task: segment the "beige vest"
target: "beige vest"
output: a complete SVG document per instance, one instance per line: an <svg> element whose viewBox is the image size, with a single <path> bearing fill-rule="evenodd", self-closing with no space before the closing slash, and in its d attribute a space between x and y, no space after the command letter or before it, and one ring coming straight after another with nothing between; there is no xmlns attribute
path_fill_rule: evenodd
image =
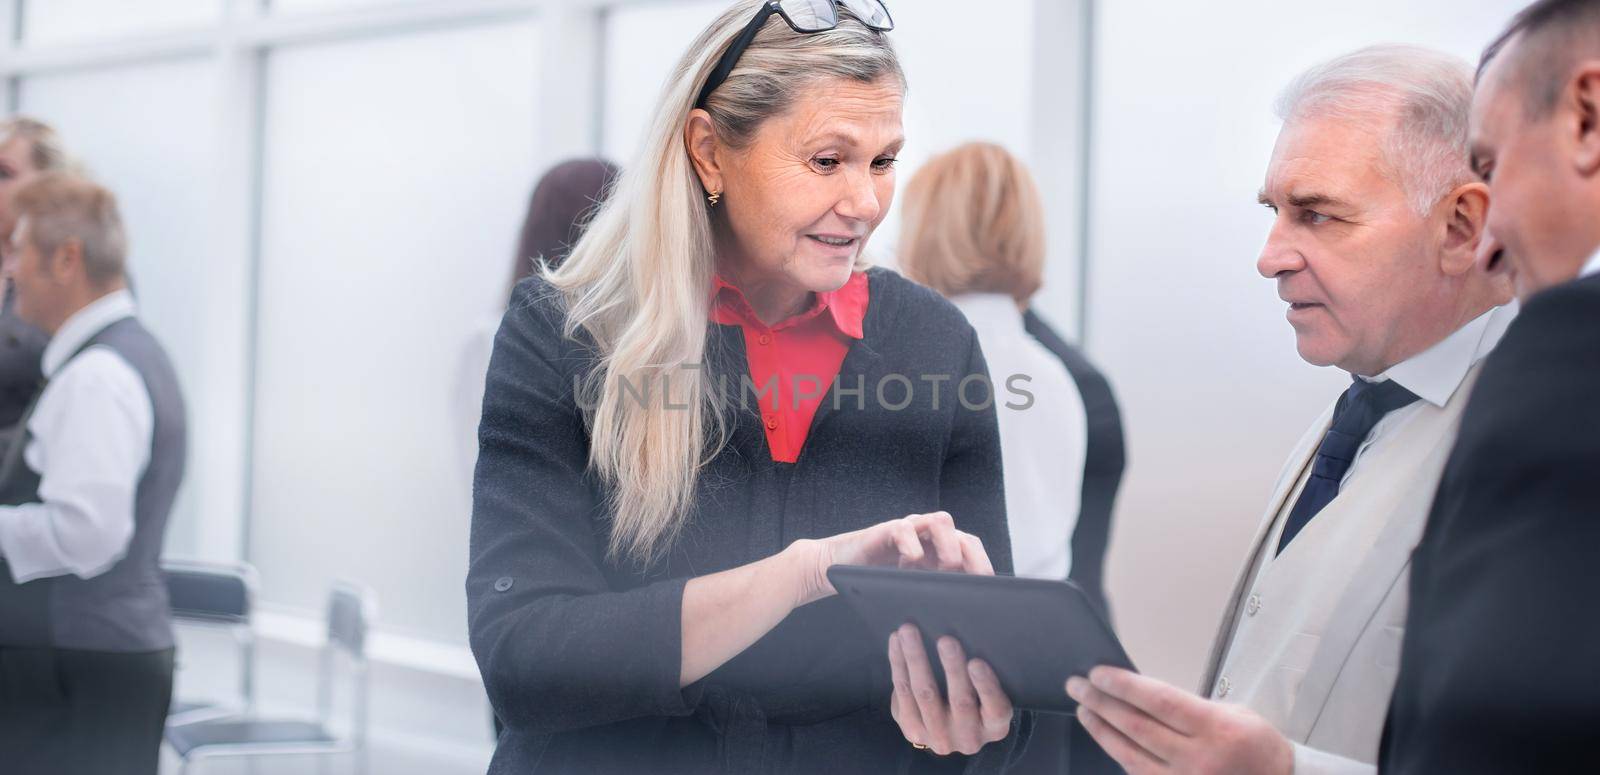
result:
<svg viewBox="0 0 1600 775"><path fill-rule="evenodd" d="M1374 762L1397 671L1405 621L1410 554L1420 536L1479 366L1474 366L1444 408L1425 405L1366 452L1336 498L1308 523L1283 552L1274 556L1285 520L1305 482L1315 451L1331 421L1333 406L1327 409L1297 446L1280 477L1224 616L1207 666L1201 695L1244 705L1261 714L1293 742L1362 762Z"/></svg>

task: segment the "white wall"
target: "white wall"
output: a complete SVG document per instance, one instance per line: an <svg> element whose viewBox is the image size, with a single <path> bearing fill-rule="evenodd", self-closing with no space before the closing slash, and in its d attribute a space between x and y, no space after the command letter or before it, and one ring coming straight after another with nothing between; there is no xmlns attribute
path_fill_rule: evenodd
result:
<svg viewBox="0 0 1600 775"><path fill-rule="evenodd" d="M1330 4L1237 0L1221 3L1183 3L1166 0L1112 0L1097 4L1088 334L1091 353L1109 373L1122 400L1132 464L1121 499L1109 565L1110 593L1119 626L1136 662L1146 671L1190 686L1197 680L1221 607L1284 457L1321 408L1338 396L1347 377L1300 362L1273 283L1255 274L1254 263L1269 226L1269 214L1255 202L1277 129L1270 103L1289 78L1307 66L1363 45L1398 41L1433 46L1472 60L1522 2L1518 0L1351 0Z"/></svg>

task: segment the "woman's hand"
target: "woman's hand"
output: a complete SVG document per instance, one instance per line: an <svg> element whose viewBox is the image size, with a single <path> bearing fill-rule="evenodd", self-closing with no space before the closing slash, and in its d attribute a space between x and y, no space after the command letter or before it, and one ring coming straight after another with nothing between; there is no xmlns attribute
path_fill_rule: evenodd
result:
<svg viewBox="0 0 1600 775"><path fill-rule="evenodd" d="M801 576L797 607L836 593L827 576L827 570L834 565L891 565L993 576L994 570L980 539L956 529L952 517L943 511L929 514L917 514L824 539L797 541L791 547L802 555L799 565Z"/></svg>
<svg viewBox="0 0 1600 775"><path fill-rule="evenodd" d="M726 571L692 579L685 585L682 614L682 660L679 686L686 686L709 674L767 633L797 607L836 593L825 573L833 564L888 565L993 574L993 569L979 539L956 530L949 514L941 512L907 517L824 539L796 541L777 555Z"/></svg>
<svg viewBox="0 0 1600 775"><path fill-rule="evenodd" d="M941 694L919 632L915 626L907 623L890 636L888 649L893 683L891 714L908 741L939 755L954 753L975 754L985 745L1005 738L1010 732L1013 708L991 667L980 659L967 659L959 640L946 636L938 640L940 660L948 689L948 700Z"/></svg>

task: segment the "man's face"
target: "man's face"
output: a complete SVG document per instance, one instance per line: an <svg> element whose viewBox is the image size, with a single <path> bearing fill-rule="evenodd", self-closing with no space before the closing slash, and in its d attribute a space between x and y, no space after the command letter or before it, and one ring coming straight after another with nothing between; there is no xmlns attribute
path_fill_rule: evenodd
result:
<svg viewBox="0 0 1600 775"><path fill-rule="evenodd" d="M1257 266L1263 276L1277 281L1279 297L1290 304L1287 317L1296 334L1298 351L1304 360L1318 366L1334 365L1351 373L1373 376L1430 345L1437 326L1415 326L1448 298L1435 240L1430 239L1429 221L1412 210L1401 187L1387 174L1380 152L1383 124L1312 116L1291 120L1281 131L1269 166L1260 201L1276 214Z"/></svg>
<svg viewBox="0 0 1600 775"><path fill-rule="evenodd" d="M60 325L55 312L60 306L61 285L50 271L52 267L31 240L27 220L23 218L13 231L10 242L4 253L3 273L16 289L14 313L24 321L52 333Z"/></svg>
<svg viewBox="0 0 1600 775"><path fill-rule="evenodd" d="M1547 116L1532 118L1527 108L1525 79L1514 74L1518 44L1515 40L1492 61L1475 90L1471 116L1470 137L1473 167L1490 188L1491 203L1487 218L1487 230L1492 237L1480 252L1480 261L1492 272L1512 272L1519 297L1525 298L1545 288L1574 278L1596 245L1594 217L1579 186L1584 182L1568 161L1576 125L1568 107L1561 103Z"/></svg>

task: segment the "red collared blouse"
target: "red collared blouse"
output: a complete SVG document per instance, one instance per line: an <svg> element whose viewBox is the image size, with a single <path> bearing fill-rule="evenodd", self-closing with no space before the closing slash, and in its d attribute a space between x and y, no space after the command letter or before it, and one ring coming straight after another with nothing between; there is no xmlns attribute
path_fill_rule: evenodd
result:
<svg viewBox="0 0 1600 775"><path fill-rule="evenodd" d="M711 320L718 324L742 327L751 377L756 387L768 447L773 461L797 463L818 407L838 375L852 340L863 339L862 325L868 305L868 278L864 272L855 272L841 289L817 294L812 308L769 327L761 322L741 290L716 275Z"/></svg>

